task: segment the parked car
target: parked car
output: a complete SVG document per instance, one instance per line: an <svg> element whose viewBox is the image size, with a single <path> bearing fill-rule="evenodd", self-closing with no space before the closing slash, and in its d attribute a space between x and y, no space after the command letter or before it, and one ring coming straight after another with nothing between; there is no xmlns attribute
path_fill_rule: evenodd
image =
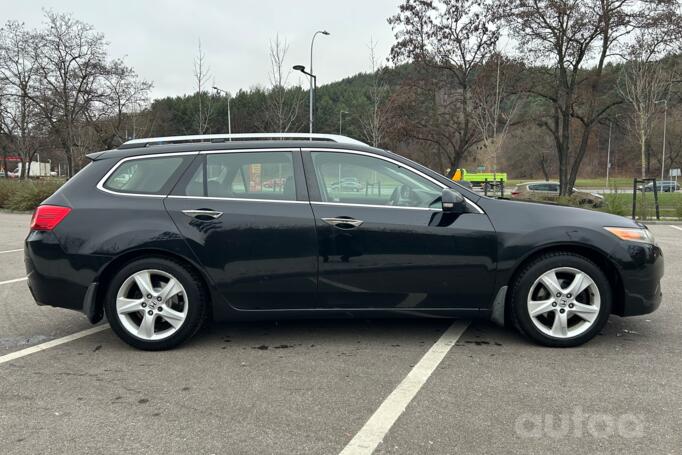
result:
<svg viewBox="0 0 682 455"><path fill-rule="evenodd" d="M678 182L672 181L656 181L656 188L657 192L673 192L677 191L681 188ZM649 192L653 192L654 188L653 181L645 185L640 185L638 188L639 191Z"/></svg>
<svg viewBox="0 0 682 455"><path fill-rule="evenodd" d="M352 178L343 178L340 180L331 184L329 189L333 191L350 192L358 192L364 190L364 185L360 183L359 179L351 177Z"/></svg>
<svg viewBox="0 0 682 455"><path fill-rule="evenodd" d="M530 182L518 184L511 192L511 197L517 199L543 200L550 201L557 201L560 197L560 187L558 182L544 181L546 182ZM604 199L602 195L583 191L573 188L570 198L579 205L595 207L596 208L603 206Z"/></svg>
<svg viewBox="0 0 682 455"><path fill-rule="evenodd" d="M174 347L193 336L207 318L226 320L303 317L377 316L487 318L516 328L535 341L546 346L576 346L589 340L601 331L610 315L631 316L653 312L661 303L662 252L646 227L623 217L577 208L483 197L402 156L340 136L277 133L273 135L216 135L132 140L113 150L89 154L90 163L36 209L24 248L29 287L37 303L82 311L93 324L106 317L114 332L127 343L140 349L157 350ZM390 191L334 193L331 188L340 170L361 180L372 174ZM287 178L283 191L264 190L249 180L263 181L275 175Z"/></svg>
<svg viewBox="0 0 682 455"><path fill-rule="evenodd" d="M283 187L287 179L283 178L272 178L274 179L270 179L263 182L263 187L267 188L271 188L275 189Z"/></svg>

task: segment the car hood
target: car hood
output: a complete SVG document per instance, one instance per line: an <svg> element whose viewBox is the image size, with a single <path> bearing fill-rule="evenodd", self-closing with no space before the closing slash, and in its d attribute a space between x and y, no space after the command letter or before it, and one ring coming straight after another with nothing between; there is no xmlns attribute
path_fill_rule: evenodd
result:
<svg viewBox="0 0 682 455"><path fill-rule="evenodd" d="M498 221L507 222L502 219L513 221L517 224L521 223L547 227L556 226L601 227L609 226L614 227L639 227L638 223L628 218L599 211L561 205L555 203L539 201L492 199L481 198L478 203L483 210L498 219L492 222Z"/></svg>

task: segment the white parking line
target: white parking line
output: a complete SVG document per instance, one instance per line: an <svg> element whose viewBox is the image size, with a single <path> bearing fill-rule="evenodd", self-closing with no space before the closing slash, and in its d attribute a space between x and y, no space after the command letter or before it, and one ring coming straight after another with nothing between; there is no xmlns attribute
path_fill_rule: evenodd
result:
<svg viewBox="0 0 682 455"><path fill-rule="evenodd" d="M22 247L21 249L17 249L2 251L0 251L0 254L13 253L18 252L22 252L24 251Z"/></svg>
<svg viewBox="0 0 682 455"><path fill-rule="evenodd" d="M374 413L360 430L339 454L341 455L368 455L372 453L421 388L449 351L468 327L469 322L463 321L455 321L438 340L424 355L392 393L386 399Z"/></svg>
<svg viewBox="0 0 682 455"><path fill-rule="evenodd" d="M682 231L682 227L671 225L669 225L669 227Z"/></svg>
<svg viewBox="0 0 682 455"><path fill-rule="evenodd" d="M23 278L18 278L4 281L0 281L0 285L10 284L27 280L27 277L21 277Z"/></svg>
<svg viewBox="0 0 682 455"><path fill-rule="evenodd" d="M16 359L60 345L92 334L97 333L109 328L109 324L104 324L87 329L67 336L46 342L8 354L0 357L0 364L6 363Z"/></svg>

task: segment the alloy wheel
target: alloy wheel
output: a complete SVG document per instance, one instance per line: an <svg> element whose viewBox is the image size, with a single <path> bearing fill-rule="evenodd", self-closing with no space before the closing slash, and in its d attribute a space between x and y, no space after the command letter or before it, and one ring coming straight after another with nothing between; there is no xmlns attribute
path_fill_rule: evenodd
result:
<svg viewBox="0 0 682 455"><path fill-rule="evenodd" d="M145 340L159 340L169 337L179 330L187 318L189 301L185 289L178 279L165 271L148 269L136 272L125 280L119 289L116 298L116 311L119 319L124 328L132 335Z"/></svg>
<svg viewBox="0 0 682 455"><path fill-rule="evenodd" d="M598 287L593 279L587 274L579 269L568 267L561 267L552 269L542 274L532 285L527 299L527 306L531 321L542 333L557 338L569 338L577 336L583 333L593 326L599 315L601 303L601 299Z"/></svg>

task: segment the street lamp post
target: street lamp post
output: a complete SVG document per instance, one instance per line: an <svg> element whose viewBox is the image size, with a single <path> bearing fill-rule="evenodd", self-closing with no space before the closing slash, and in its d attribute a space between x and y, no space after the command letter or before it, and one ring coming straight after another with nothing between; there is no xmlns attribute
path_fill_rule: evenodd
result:
<svg viewBox="0 0 682 455"><path fill-rule="evenodd" d="M344 110L340 110L339 113L339 135L343 134L342 133L342 126L343 116L344 114L348 114L349 112Z"/></svg>
<svg viewBox="0 0 682 455"><path fill-rule="evenodd" d="M309 133L312 134L313 133L314 113L314 100L316 84L316 78L313 71L313 50L315 39L318 34L327 35L327 36L331 34L325 30L320 31L316 31L313 36L311 41L310 52L310 60L309 75L311 76L310 81L309 108Z"/></svg>
<svg viewBox="0 0 682 455"><path fill-rule="evenodd" d="M655 103L664 103L664 115L663 138L662 153L661 172L661 180L662 182L665 178L664 174L665 164L666 138L667 116L667 99L662 99L664 100L655 101Z"/></svg>
<svg viewBox="0 0 682 455"><path fill-rule="evenodd" d="M609 173L611 165L610 157L611 147L612 120L609 123L609 134L608 138L607 155L606 179L605 189L607 192L609 185Z"/></svg>
<svg viewBox="0 0 682 455"><path fill-rule="evenodd" d="M232 134L231 123L231 110L230 105L231 97L230 93L226 91L215 86L213 86L213 88L216 92L220 93L224 93L227 97L228 107L228 134ZM231 137L229 140L231 141Z"/></svg>
<svg viewBox="0 0 682 455"><path fill-rule="evenodd" d="M311 105L310 112L310 118L309 122L310 128L310 140L312 140L313 124L313 97L312 93L316 87L316 76L310 72L306 71L304 65L293 65L293 69L302 73L306 75L310 78L311 90L310 107Z"/></svg>

